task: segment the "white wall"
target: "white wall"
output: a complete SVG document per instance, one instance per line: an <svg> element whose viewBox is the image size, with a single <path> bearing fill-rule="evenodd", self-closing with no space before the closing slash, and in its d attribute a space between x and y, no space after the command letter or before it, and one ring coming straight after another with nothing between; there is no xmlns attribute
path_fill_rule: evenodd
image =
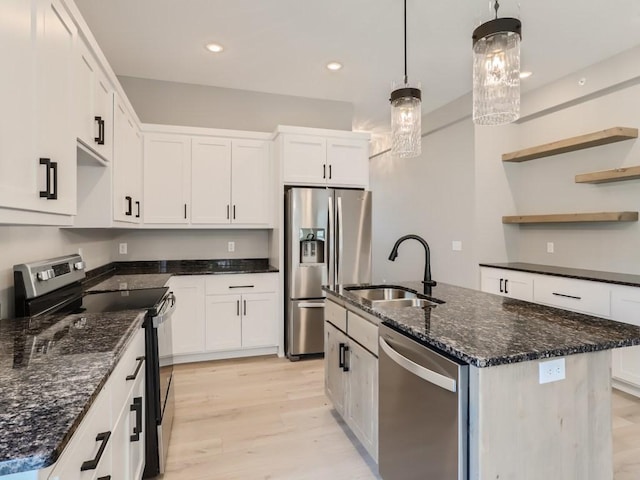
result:
<svg viewBox="0 0 640 480"><path fill-rule="evenodd" d="M347 102L333 101L291 96L271 94L233 89L171 82L121 76L119 79L141 122L148 123L216 128L267 132L272 133L277 125L288 125L345 130L352 130L353 105Z"/></svg>
<svg viewBox="0 0 640 480"><path fill-rule="evenodd" d="M13 272L12 267L16 264L28 262L76 253L81 248L88 269L92 269L110 262L112 254L113 240L117 235L117 231L101 230L67 230L54 227L22 227L0 226L0 302L2 306L0 314L0 318L12 317L14 311Z"/></svg>
<svg viewBox="0 0 640 480"><path fill-rule="evenodd" d="M403 235L412 233L422 236L430 246L432 276L433 280L464 286L473 286L473 220L474 180L474 134L472 120L468 117L422 137L422 156L412 159L397 159L386 153L371 160L371 186L373 193L373 261L374 282L391 283L395 280L422 280L424 270L424 249L417 241L409 240L401 245L395 262L388 261L388 256L396 240ZM452 251L453 240L462 242L463 251Z"/></svg>
<svg viewBox="0 0 640 480"><path fill-rule="evenodd" d="M121 234L112 244L112 256L115 261L150 260L207 259L253 258L269 258L268 230L131 230ZM119 254L119 243L127 243L128 254L124 255ZM228 241L235 241L235 252L228 252Z"/></svg>

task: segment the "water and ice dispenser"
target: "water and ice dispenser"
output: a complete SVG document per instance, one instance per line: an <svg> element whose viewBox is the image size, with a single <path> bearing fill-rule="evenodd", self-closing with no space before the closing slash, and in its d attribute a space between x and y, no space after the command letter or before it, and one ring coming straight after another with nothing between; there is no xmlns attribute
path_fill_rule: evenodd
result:
<svg viewBox="0 0 640 480"><path fill-rule="evenodd" d="M313 264L324 263L325 243L325 229L309 228L300 228L300 264Z"/></svg>

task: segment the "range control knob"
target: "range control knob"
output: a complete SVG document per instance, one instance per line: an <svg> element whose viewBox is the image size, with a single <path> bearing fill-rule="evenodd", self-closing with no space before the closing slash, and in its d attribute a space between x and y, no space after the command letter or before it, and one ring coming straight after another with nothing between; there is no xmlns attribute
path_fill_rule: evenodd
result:
<svg viewBox="0 0 640 480"><path fill-rule="evenodd" d="M47 270L44 270L37 273L37 279L41 281L46 281L54 277L55 277L55 273L52 268Z"/></svg>
<svg viewBox="0 0 640 480"><path fill-rule="evenodd" d="M82 261L80 261L73 264L74 270L83 270L85 266L84 262Z"/></svg>

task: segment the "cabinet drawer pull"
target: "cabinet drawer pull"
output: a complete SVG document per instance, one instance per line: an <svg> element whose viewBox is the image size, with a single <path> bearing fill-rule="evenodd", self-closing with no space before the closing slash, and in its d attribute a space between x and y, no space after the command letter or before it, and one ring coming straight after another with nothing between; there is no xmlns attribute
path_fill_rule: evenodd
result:
<svg viewBox="0 0 640 480"><path fill-rule="evenodd" d="M346 344L342 343L339 343L339 368L344 368L344 352Z"/></svg>
<svg viewBox="0 0 640 480"><path fill-rule="evenodd" d="M137 363L136 368L133 374L129 375L126 377L126 381L133 380L135 380L145 360L145 356L141 356L136 358Z"/></svg>
<svg viewBox="0 0 640 480"><path fill-rule="evenodd" d="M136 203L137 212L135 216L135 218L140 218L140 201L136 201L135 203Z"/></svg>
<svg viewBox="0 0 640 480"><path fill-rule="evenodd" d="M136 442L140 440L140 433L142 433L142 397L135 397L132 404L130 406L130 411L136 413L136 424L133 429L133 433L130 437L130 442Z"/></svg>
<svg viewBox="0 0 640 480"><path fill-rule="evenodd" d="M83 462L80 469L81 471L92 470L96 469L105 449L111 434L109 430L108 432L102 432L97 435L95 441L97 442L101 442L101 444L96 455L94 459L87 461Z"/></svg>
<svg viewBox="0 0 640 480"><path fill-rule="evenodd" d="M254 285L236 285L235 286L231 286L227 287L230 289L245 288L254 288Z"/></svg>
<svg viewBox="0 0 640 480"><path fill-rule="evenodd" d="M57 169L58 165L57 162L53 162L48 158L39 158L39 164L46 166L46 189L39 192L39 198L45 198L48 200L57 200ZM53 175L53 182L52 179L52 173Z"/></svg>
<svg viewBox="0 0 640 480"><path fill-rule="evenodd" d="M504 279L501 278L500 280L500 284L499 289L500 293L504 293L503 287L503 283Z"/></svg>
<svg viewBox="0 0 640 480"><path fill-rule="evenodd" d="M243 315L246 316L247 312L247 304L246 300L243 300Z"/></svg>
<svg viewBox="0 0 640 480"><path fill-rule="evenodd" d="M555 296L580 300L582 299L582 297L565 294L554 292L551 293Z"/></svg>
<svg viewBox="0 0 640 480"><path fill-rule="evenodd" d="M330 163L329 168L329 179L332 179L332 166Z"/></svg>
<svg viewBox="0 0 640 480"><path fill-rule="evenodd" d="M233 205L233 218L235 221L236 217L236 205Z"/></svg>
<svg viewBox="0 0 640 480"><path fill-rule="evenodd" d="M96 480L111 480L111 475L107 475L107 476L98 477Z"/></svg>
<svg viewBox="0 0 640 480"><path fill-rule="evenodd" d="M323 179L326 179L326 164L324 164L323 167Z"/></svg>
<svg viewBox="0 0 640 480"><path fill-rule="evenodd" d="M132 216L133 212L133 204L132 197L130 196L125 196L125 200L127 204L126 206L126 210L125 215L128 216Z"/></svg>
<svg viewBox="0 0 640 480"><path fill-rule="evenodd" d="M230 219L230 205L227 205L226 210L226 218L229 219Z"/></svg>
<svg viewBox="0 0 640 480"><path fill-rule="evenodd" d="M236 308L237 312L237 316L240 316L240 300L237 300L236 302L237 310Z"/></svg>
<svg viewBox="0 0 640 480"><path fill-rule="evenodd" d="M504 293L506 294L510 293L508 291L508 279L505 279L504 282Z"/></svg>
<svg viewBox="0 0 640 480"><path fill-rule="evenodd" d="M95 116L94 118L95 120L98 124L99 130L98 137L95 137L94 140L98 145L104 145L105 141L105 121L99 116Z"/></svg>
<svg viewBox="0 0 640 480"><path fill-rule="evenodd" d="M185 202L184 207L184 219L187 219L187 205Z"/></svg>
<svg viewBox="0 0 640 480"><path fill-rule="evenodd" d="M349 352L349 346L347 345L345 345L343 351L344 351L343 366L343 370L344 372L348 372L350 369L347 360L347 355Z"/></svg>

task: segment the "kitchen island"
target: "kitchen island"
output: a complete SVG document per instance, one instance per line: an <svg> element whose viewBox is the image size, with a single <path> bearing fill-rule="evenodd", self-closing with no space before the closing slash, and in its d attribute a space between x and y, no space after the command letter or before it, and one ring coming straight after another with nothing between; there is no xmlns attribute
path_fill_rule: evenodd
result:
<svg viewBox="0 0 640 480"><path fill-rule="evenodd" d="M604 480L612 478L611 401L610 349L640 344L640 328L625 324L439 283L429 294L438 303L430 307L380 307L355 293L350 286L325 287L328 300L374 323L383 323L424 345L434 348L469 365L468 452L469 479L534 479L547 478ZM543 384L539 382L539 365L551 357L564 357L566 372L565 380ZM399 285L422 293L422 283L409 281Z"/></svg>

